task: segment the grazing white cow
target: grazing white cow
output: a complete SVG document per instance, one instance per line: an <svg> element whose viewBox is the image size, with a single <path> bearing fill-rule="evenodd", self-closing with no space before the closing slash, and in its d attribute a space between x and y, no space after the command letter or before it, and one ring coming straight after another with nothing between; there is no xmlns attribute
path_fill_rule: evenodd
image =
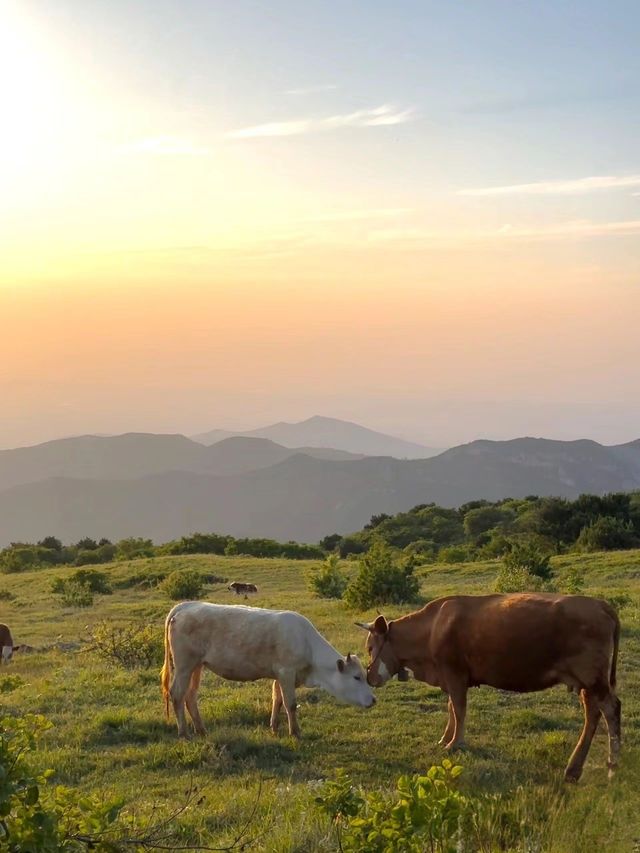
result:
<svg viewBox="0 0 640 853"><path fill-rule="evenodd" d="M366 673L357 657L349 655L344 658L323 638L308 619L296 612L271 610L238 605L224 605L201 602L184 602L172 608L165 621L165 655L161 681L167 719L170 698L177 718L179 736L187 736L185 704L197 733L206 734L197 703L197 693L203 666L225 679L240 681L252 681L264 678L273 678L271 728L277 734L280 710L284 704L291 736L299 737L300 732L296 716L296 699L295 690L297 686L322 687L335 697L348 703L367 708L375 704L375 698L366 680Z"/></svg>

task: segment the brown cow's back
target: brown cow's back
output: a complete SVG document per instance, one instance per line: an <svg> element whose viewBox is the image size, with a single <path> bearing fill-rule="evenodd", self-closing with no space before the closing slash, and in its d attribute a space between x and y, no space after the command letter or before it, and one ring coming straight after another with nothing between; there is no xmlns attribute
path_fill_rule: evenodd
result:
<svg viewBox="0 0 640 853"><path fill-rule="evenodd" d="M575 689L598 686L608 686L615 630L618 622L615 612L606 602L583 596L567 596L548 594L517 594L513 595L453 596L433 602L425 608L439 611L433 620L429 640L429 654L441 665L467 674L469 686L485 684L502 689L523 692L537 691L561 682Z"/></svg>

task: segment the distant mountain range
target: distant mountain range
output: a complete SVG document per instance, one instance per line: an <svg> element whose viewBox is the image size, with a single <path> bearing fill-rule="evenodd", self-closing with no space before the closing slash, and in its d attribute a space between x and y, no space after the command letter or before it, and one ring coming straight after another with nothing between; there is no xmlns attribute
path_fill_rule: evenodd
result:
<svg viewBox="0 0 640 853"><path fill-rule="evenodd" d="M242 436L268 439L288 448L309 447L342 449L349 452L370 456L388 456L411 459L418 458L428 458L442 451L381 433L347 421L321 416L314 416L308 419L295 423L280 422L266 427L244 432L234 432L216 429L191 437L196 441L210 445L232 436Z"/></svg>
<svg viewBox="0 0 640 853"><path fill-rule="evenodd" d="M182 436L134 435L107 438L83 437L0 453L0 546L12 541L34 541L52 533L68 542L87 536L118 539L129 535L151 537L156 543L197 531L215 531L240 536L266 536L283 540L317 541L329 532L347 533L361 528L375 512L395 513L430 501L452 507L476 498L522 497L531 494L575 497L582 493L640 490L640 440L610 448L588 440L566 442L524 438L504 442L478 441L450 449L431 459L396 459L389 457L355 457L343 451L312 448L289 449L262 438L227 438L207 448Z"/></svg>

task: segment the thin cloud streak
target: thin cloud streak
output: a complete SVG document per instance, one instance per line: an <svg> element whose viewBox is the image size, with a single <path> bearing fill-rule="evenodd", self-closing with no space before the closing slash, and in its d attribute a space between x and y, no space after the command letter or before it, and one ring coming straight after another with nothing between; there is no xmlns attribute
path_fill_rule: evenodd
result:
<svg viewBox="0 0 640 853"><path fill-rule="evenodd" d="M555 180L513 185L463 189L458 191L456 195L467 196L493 196L516 195L560 195L583 194L597 191L640 186L640 175L629 175L625 176L593 176L571 180Z"/></svg>
<svg viewBox="0 0 640 853"><path fill-rule="evenodd" d="M120 149L128 152L158 155L205 156L211 153L209 148L195 144L189 139L167 135L159 135L161 136L148 137L133 141L120 147Z"/></svg>
<svg viewBox="0 0 640 853"><path fill-rule="evenodd" d="M271 122L231 131L226 134L227 138L238 139L268 137L289 136L323 132L344 128L353 127L357 128L386 126L402 124L410 121L416 116L413 108L401 109L392 105L382 105L373 109L360 110L345 114L339 114L323 118L309 118L280 122Z"/></svg>
<svg viewBox="0 0 640 853"><path fill-rule="evenodd" d="M495 230L450 232L416 228L375 230L369 234L369 241L373 243L395 244L409 248L431 248L441 245L448 246L485 243L570 240L578 240L590 238L630 236L640 234L640 220L635 220L608 222L594 222L579 220L540 226L515 225L507 224Z"/></svg>
<svg viewBox="0 0 640 853"><path fill-rule="evenodd" d="M285 90L284 94L294 96L301 96L337 90L339 87L334 84L327 84L325 85L317 85L313 86L296 88Z"/></svg>
<svg viewBox="0 0 640 853"><path fill-rule="evenodd" d="M307 221L320 223L329 222L353 221L394 218L410 215L416 212L414 208L375 208L367 209L363 209L332 211L321 213L309 218Z"/></svg>

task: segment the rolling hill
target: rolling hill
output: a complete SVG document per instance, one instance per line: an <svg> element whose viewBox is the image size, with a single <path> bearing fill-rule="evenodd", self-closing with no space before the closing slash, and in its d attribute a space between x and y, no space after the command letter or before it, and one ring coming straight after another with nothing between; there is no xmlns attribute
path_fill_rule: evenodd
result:
<svg viewBox="0 0 640 853"><path fill-rule="evenodd" d="M61 477L15 486L0 492L0 545L17 540L33 541L51 533L71 542L85 535L115 539L130 535L150 537L159 542L198 530L222 532L238 536L267 536L283 540L316 541L330 532L346 533L361 528L375 512L395 513L429 501L452 507L476 498L522 497L531 494L575 497L584 492L599 493L640 489L640 441L609 448L590 441L566 442L523 438L505 442L477 441L447 451L436 458L421 460L400 460L387 457L370 457L348 460L315 458L305 453L294 453L274 464L249 471L215 474L171 470L131 479L82 479Z"/></svg>
<svg viewBox="0 0 640 853"><path fill-rule="evenodd" d="M87 480L130 480L170 471L185 471L218 475L237 474L273 465L296 453L304 453L321 459L346 460L361 458L344 451L322 448L286 448L266 439L245 437L232 437L208 447L180 435L163 435L139 433L129 433L117 436L83 436L52 441L35 446L0 451L0 490L57 477Z"/></svg>
<svg viewBox="0 0 640 853"><path fill-rule="evenodd" d="M209 445L234 435L239 435L269 439L285 447L294 448L305 446L335 448L358 454L372 456L388 456L411 459L418 458L428 458L442 451L372 430L351 422L320 416L315 416L296 423L281 422L262 428L250 431L234 433L224 430L214 430L194 436L194 440Z"/></svg>

